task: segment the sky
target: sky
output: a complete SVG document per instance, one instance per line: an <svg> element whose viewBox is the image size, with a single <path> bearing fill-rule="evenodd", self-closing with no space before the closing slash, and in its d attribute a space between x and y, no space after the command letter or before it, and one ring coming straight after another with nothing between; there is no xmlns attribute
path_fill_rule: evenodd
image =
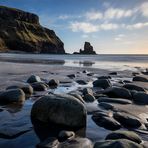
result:
<svg viewBox="0 0 148 148"><path fill-rule="evenodd" d="M65 48L66 52L71 53L75 51L79 51L80 48L83 49L84 43L85 41L89 41L93 46L95 51L99 54L148 54L148 0L0 0L0 5L2 5L17 8L26 11L34 13L38 15L40 19L40 24L46 27L55 31L56 33L64 43Z"/></svg>

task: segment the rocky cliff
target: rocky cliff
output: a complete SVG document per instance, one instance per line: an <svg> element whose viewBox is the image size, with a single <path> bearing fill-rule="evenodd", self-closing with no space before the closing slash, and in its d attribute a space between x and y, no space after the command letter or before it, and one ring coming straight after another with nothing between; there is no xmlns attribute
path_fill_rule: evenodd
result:
<svg viewBox="0 0 148 148"><path fill-rule="evenodd" d="M42 27L39 22L39 18L37 15L20 10L3 6L0 6L0 51L3 52L7 52L12 51L12 52L16 51L20 51L34 53L46 53L59 54L63 54L65 53L64 46L63 42L61 41L59 37L57 37L54 31L46 28Z"/></svg>

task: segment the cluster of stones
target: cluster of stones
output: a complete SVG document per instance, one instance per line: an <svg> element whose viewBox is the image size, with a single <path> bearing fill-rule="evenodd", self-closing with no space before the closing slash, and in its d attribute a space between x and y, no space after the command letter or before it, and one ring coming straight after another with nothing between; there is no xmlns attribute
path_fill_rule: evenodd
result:
<svg viewBox="0 0 148 148"><path fill-rule="evenodd" d="M113 147L130 148L134 147L136 148L140 148L144 147L141 139L137 134L131 131L120 131L119 129L123 128L127 128L129 130L134 130L141 129L147 131L147 123L142 121L137 117L128 113L122 112L114 106L115 103L124 105L133 103L143 105L148 105L148 96L147 91L143 88L134 84L130 83L123 84L122 86L115 87L111 82L111 76L101 76L96 79L98 80L93 81L93 88L84 88L80 94L72 92L68 94L51 94L49 93L41 97L33 104L31 112L31 120L35 131L39 138L41 142L36 146L39 148L72 148L104 148L108 147L115 148ZM35 75L31 75L25 84L10 86L6 88L6 90L0 93L0 104L18 103L21 104L28 98L36 91L45 91L51 88L56 88L61 83L57 80L53 79L47 82L39 77ZM90 139L84 138L85 132L84 130L81 137L79 133L77 136L78 131L86 127L87 116L88 112L86 105L88 103L95 102L93 101L98 101L98 106L103 109L92 113L92 120L99 126L112 131L116 131L109 134L103 141L99 141L94 144ZM147 78L140 76L134 76L132 81L148 82ZM83 80L76 80L77 83L81 85L85 85L88 83ZM66 76L71 79L76 79L76 74L71 74ZM94 74L86 71L82 72L88 76L92 76ZM116 75L115 71L114 73L110 73L110 75ZM98 91L93 92L96 87Z"/></svg>

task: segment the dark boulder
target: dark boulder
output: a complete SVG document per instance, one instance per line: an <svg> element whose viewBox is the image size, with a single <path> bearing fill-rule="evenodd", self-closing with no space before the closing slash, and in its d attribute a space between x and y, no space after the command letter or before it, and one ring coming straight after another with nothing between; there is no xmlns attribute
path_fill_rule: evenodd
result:
<svg viewBox="0 0 148 148"><path fill-rule="evenodd" d="M53 79L52 79L48 82L48 86L51 87L57 87L59 84L59 80Z"/></svg>
<svg viewBox="0 0 148 148"><path fill-rule="evenodd" d="M104 94L108 95L109 97L116 98L120 98L131 99L132 97L130 91L128 89L120 87L111 87L113 88L109 88L105 90Z"/></svg>
<svg viewBox="0 0 148 148"><path fill-rule="evenodd" d="M102 116L95 114L92 116L93 121L99 126L109 130L114 130L112 131L120 129L121 127L120 123L116 121L116 120L111 117L102 115Z"/></svg>
<svg viewBox="0 0 148 148"><path fill-rule="evenodd" d="M133 90L146 92L145 91L145 89L141 87L134 84L127 84L123 85L123 87L129 90Z"/></svg>
<svg viewBox="0 0 148 148"><path fill-rule="evenodd" d="M113 117L125 127L128 128L139 128L142 124L140 120L141 119L139 119L136 117L132 115L126 113L120 112L122 113L119 112L117 112L113 114Z"/></svg>
<svg viewBox="0 0 148 148"><path fill-rule="evenodd" d="M114 108L115 107L111 104L105 102L101 102L100 101L99 106L107 110L113 110Z"/></svg>
<svg viewBox="0 0 148 148"><path fill-rule="evenodd" d="M120 139L118 140L108 140L100 141L95 143L94 148L143 148L143 146L141 145L126 139Z"/></svg>
<svg viewBox="0 0 148 148"><path fill-rule="evenodd" d="M94 96L91 94L88 94L84 95L84 101L87 102L94 102L96 100Z"/></svg>
<svg viewBox="0 0 148 148"><path fill-rule="evenodd" d="M89 83L84 80L76 80L77 83L81 85L85 85Z"/></svg>
<svg viewBox="0 0 148 148"><path fill-rule="evenodd" d="M109 80L105 79L98 79L100 80L95 80L93 83L94 88L95 87L99 87L105 89L112 86L111 85L111 84Z"/></svg>
<svg viewBox="0 0 148 148"><path fill-rule="evenodd" d="M142 141L141 137L134 132L130 131L117 131L113 132L108 135L107 134L106 140L112 140L123 139L127 139L137 143L140 144Z"/></svg>
<svg viewBox="0 0 148 148"><path fill-rule="evenodd" d="M41 81L40 77L35 75L32 75L28 78L27 83L42 82Z"/></svg>
<svg viewBox="0 0 148 148"><path fill-rule="evenodd" d="M31 86L33 87L34 91L46 91L48 87L48 85L43 82L34 82L36 83L32 83Z"/></svg>
<svg viewBox="0 0 148 148"><path fill-rule="evenodd" d="M100 103L101 102L111 103L124 104L132 104L132 101L126 99L116 98L100 97L96 100Z"/></svg>
<svg viewBox="0 0 148 148"><path fill-rule="evenodd" d="M55 136L57 136L60 130L66 130L70 129L75 131L86 126L86 116L87 112L85 107L83 103L76 98L70 95L66 95L62 94L64 95L48 95L41 98L35 102L32 108L31 112L31 116L32 122L34 126L35 130L38 135L40 139L44 139L48 137L49 137L50 134L52 134L51 130L53 130L54 137ZM38 126L40 126L40 130L39 130ZM40 132L38 131L42 131L42 133L38 133Z"/></svg>
<svg viewBox="0 0 148 148"><path fill-rule="evenodd" d="M93 95L93 92L91 88L84 88L82 91L83 95L89 94Z"/></svg>
<svg viewBox="0 0 148 148"><path fill-rule="evenodd" d="M134 78L133 76L133 81L148 82L148 79L144 77L140 76L135 76Z"/></svg>
<svg viewBox="0 0 148 148"><path fill-rule="evenodd" d="M15 103L23 104L23 103L25 100L25 95L23 91L24 90L18 89L9 89L11 90L7 90L5 91L0 93L0 104L4 104Z"/></svg>
<svg viewBox="0 0 148 148"><path fill-rule="evenodd" d="M133 99L134 103L144 105L148 105L148 94L140 92L135 93L133 95Z"/></svg>

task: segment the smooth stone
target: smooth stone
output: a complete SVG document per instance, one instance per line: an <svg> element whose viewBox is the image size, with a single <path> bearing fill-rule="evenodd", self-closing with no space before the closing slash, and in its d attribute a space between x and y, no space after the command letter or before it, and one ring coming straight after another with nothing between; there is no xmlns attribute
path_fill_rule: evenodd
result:
<svg viewBox="0 0 148 148"><path fill-rule="evenodd" d="M76 75L74 74L71 74L69 75L66 76L72 79L76 77Z"/></svg>
<svg viewBox="0 0 148 148"><path fill-rule="evenodd" d="M84 97L84 101L87 102L94 102L96 100L94 96L90 94L86 94Z"/></svg>
<svg viewBox="0 0 148 148"><path fill-rule="evenodd" d="M85 103L81 95L80 95L76 93L69 93L69 95L71 95L78 99L80 101L84 104Z"/></svg>
<svg viewBox="0 0 148 148"><path fill-rule="evenodd" d="M93 148L93 145L91 141L87 138L83 138L77 137L78 138L71 139L59 144L59 147L57 148Z"/></svg>
<svg viewBox="0 0 148 148"><path fill-rule="evenodd" d="M95 74L93 73L88 73L87 76L93 76Z"/></svg>
<svg viewBox="0 0 148 148"><path fill-rule="evenodd" d="M27 84L19 84L17 85L13 85L6 88L6 90L13 89L22 89L24 92L26 97L30 97L33 93L33 89L31 85Z"/></svg>
<svg viewBox="0 0 148 148"><path fill-rule="evenodd" d="M99 103L99 106L102 107L107 110L113 110L114 108L115 107L111 104L104 102Z"/></svg>
<svg viewBox="0 0 148 148"><path fill-rule="evenodd" d="M32 122L36 130L37 125L37 121L40 125L40 128L44 128L44 129L46 133L49 138L50 130L47 130L51 127L56 126L56 130L58 130L59 127L60 129L60 131L70 129L75 131L85 127L86 125L86 118L87 112L86 108L83 103L73 96L64 94L58 95L54 95L50 94L42 97L34 103L31 112L31 116ZM38 136L43 139L46 138L47 138L44 132L42 133L45 135L43 135L39 133ZM56 133L57 132L53 133L56 134ZM47 129L46 127L47 125Z"/></svg>
<svg viewBox="0 0 148 148"><path fill-rule="evenodd" d="M133 99L134 103L144 105L148 105L148 94L140 92L136 93L133 94Z"/></svg>
<svg viewBox="0 0 148 148"><path fill-rule="evenodd" d="M61 131L58 136L58 140L61 142L66 141L66 140L75 138L75 133L72 131Z"/></svg>
<svg viewBox="0 0 148 148"><path fill-rule="evenodd" d="M113 132L107 135L108 136L104 139L107 140L112 140L123 139L127 139L137 143L140 144L142 141L141 137L134 132L132 131L116 131L114 132Z"/></svg>
<svg viewBox="0 0 148 148"><path fill-rule="evenodd" d="M36 83L32 83L31 86L32 86L34 91L46 91L48 87L48 85L43 82L34 82Z"/></svg>
<svg viewBox="0 0 148 148"><path fill-rule="evenodd" d="M100 80L95 80L93 83L93 87L100 87L104 89L109 88L107 87L111 87L111 84L109 80L105 79L98 79Z"/></svg>
<svg viewBox="0 0 148 148"><path fill-rule="evenodd" d="M89 94L93 95L93 92L91 88L84 88L82 91L83 95Z"/></svg>
<svg viewBox="0 0 148 148"><path fill-rule="evenodd" d="M133 83L131 81L127 80L123 80L124 83Z"/></svg>
<svg viewBox="0 0 148 148"><path fill-rule="evenodd" d="M25 100L25 92L24 94L23 90L19 89L9 89L11 90L7 90L5 91L0 93L0 102L1 104L5 104L14 103L23 104Z"/></svg>
<svg viewBox="0 0 148 148"><path fill-rule="evenodd" d="M35 75L31 75L27 80L27 84L28 83L41 82L41 81L40 77Z"/></svg>
<svg viewBox="0 0 148 148"><path fill-rule="evenodd" d="M148 79L144 77L140 76L135 76L134 78L133 76L133 81L148 82Z"/></svg>
<svg viewBox="0 0 148 148"><path fill-rule="evenodd" d="M113 114L113 117L125 127L128 128L139 128L142 124L138 118L134 116L127 113L121 112L117 112Z"/></svg>
<svg viewBox="0 0 148 148"><path fill-rule="evenodd" d="M121 87L111 87L113 88L109 88L105 90L104 94L105 94L112 98L120 98L131 99L132 97L130 91L128 89Z"/></svg>
<svg viewBox="0 0 148 148"><path fill-rule="evenodd" d="M95 143L94 148L143 148L143 146L141 145L126 139L120 139L118 140L108 140L100 141Z"/></svg>
<svg viewBox="0 0 148 148"><path fill-rule="evenodd" d="M86 81L82 80L76 80L77 83L81 85L86 85L88 83Z"/></svg>
<svg viewBox="0 0 148 148"><path fill-rule="evenodd" d="M129 90L133 90L146 92L145 91L145 89L139 86L132 84L127 84L123 85L123 87Z"/></svg>
<svg viewBox="0 0 148 148"><path fill-rule="evenodd" d="M83 70L82 73L88 73L88 71L87 70Z"/></svg>
<svg viewBox="0 0 148 148"><path fill-rule="evenodd" d="M59 142L57 138L53 137L50 137L48 138L42 142L36 145L36 148L58 148Z"/></svg>
<svg viewBox="0 0 148 148"><path fill-rule="evenodd" d="M112 98L104 97L100 97L96 100L100 103L101 102L113 103L122 104L132 104L132 101L126 99L118 98Z"/></svg>
<svg viewBox="0 0 148 148"><path fill-rule="evenodd" d="M111 79L111 76L101 76L97 77L99 80L102 79Z"/></svg>
<svg viewBox="0 0 148 148"><path fill-rule="evenodd" d="M57 87L59 84L59 80L52 79L48 82L48 86L51 87Z"/></svg>
<svg viewBox="0 0 148 148"><path fill-rule="evenodd" d="M110 72L109 75L117 75L117 72Z"/></svg>
<svg viewBox="0 0 148 148"><path fill-rule="evenodd" d="M111 117L105 116L104 115L102 116L98 115L100 116L94 115L93 114L92 119L98 126L99 126L109 130L114 130L112 131L120 129L121 127L120 123L116 121L116 120Z"/></svg>

